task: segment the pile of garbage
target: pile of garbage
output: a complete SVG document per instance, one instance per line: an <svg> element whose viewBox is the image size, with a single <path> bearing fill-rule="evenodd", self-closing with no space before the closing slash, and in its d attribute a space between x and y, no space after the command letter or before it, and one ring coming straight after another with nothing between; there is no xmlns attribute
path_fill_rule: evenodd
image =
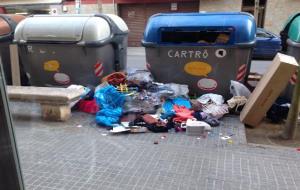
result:
<svg viewBox="0 0 300 190"><path fill-rule="evenodd" d="M240 113L251 92L242 84L232 80L230 86L230 91L233 97L225 102L224 98L220 95L211 93L205 94L198 97L190 97L188 86L183 84L167 83L169 84L158 83L153 80L151 73L145 70L131 70L126 73L120 72L113 73L103 78L101 84L95 88L91 87L85 87L88 89L76 106L78 110L92 114L95 114L95 118L96 122L99 126L107 128L112 133L134 133L155 132L153 133L168 132L171 128L178 132L186 132L186 135L197 136L211 130L212 127L218 127L225 114L232 113Z"/></svg>

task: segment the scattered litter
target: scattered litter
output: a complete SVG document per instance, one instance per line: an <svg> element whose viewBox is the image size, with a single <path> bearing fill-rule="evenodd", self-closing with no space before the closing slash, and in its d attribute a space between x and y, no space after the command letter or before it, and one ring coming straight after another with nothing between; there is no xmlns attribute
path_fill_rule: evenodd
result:
<svg viewBox="0 0 300 190"><path fill-rule="evenodd" d="M232 138L229 136L222 136L221 139L223 140L227 140Z"/></svg>
<svg viewBox="0 0 300 190"><path fill-rule="evenodd" d="M200 140L202 138L198 137L197 136L197 140Z"/></svg>
<svg viewBox="0 0 300 190"><path fill-rule="evenodd" d="M235 111L233 112L239 113L242 109L245 104L246 104L247 100L248 99L244 96L235 96L233 97L227 101L228 107L233 110Z"/></svg>
<svg viewBox="0 0 300 190"><path fill-rule="evenodd" d="M80 125L75 126L78 128L82 128L84 126Z"/></svg>
<svg viewBox="0 0 300 190"><path fill-rule="evenodd" d="M103 136L107 136L109 134L105 133L100 134Z"/></svg>
<svg viewBox="0 0 300 190"><path fill-rule="evenodd" d="M165 139L167 137L164 135L160 137L162 138L160 139Z"/></svg>
<svg viewBox="0 0 300 190"><path fill-rule="evenodd" d="M127 128L129 127L129 122L121 122L121 125Z"/></svg>
<svg viewBox="0 0 300 190"><path fill-rule="evenodd" d="M144 133L148 132L148 129L145 127L134 126L130 128L130 132L133 133Z"/></svg>
<svg viewBox="0 0 300 190"><path fill-rule="evenodd" d="M229 143L227 144L233 144L233 140L231 139L230 138L227 142Z"/></svg>
<svg viewBox="0 0 300 190"><path fill-rule="evenodd" d="M159 142L158 141L154 141L154 144L159 144Z"/></svg>
<svg viewBox="0 0 300 190"><path fill-rule="evenodd" d="M110 132L113 133L122 133L130 131L130 129L124 127L120 125L118 126L113 127L112 131L111 129Z"/></svg>

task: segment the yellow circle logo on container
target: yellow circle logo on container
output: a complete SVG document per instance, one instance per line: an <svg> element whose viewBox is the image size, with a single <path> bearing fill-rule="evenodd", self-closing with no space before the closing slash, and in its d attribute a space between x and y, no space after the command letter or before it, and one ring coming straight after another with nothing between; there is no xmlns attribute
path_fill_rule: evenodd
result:
<svg viewBox="0 0 300 190"><path fill-rule="evenodd" d="M51 72L55 72L59 71L60 63L56 60L51 60L44 63L44 70L47 71Z"/></svg>
<svg viewBox="0 0 300 190"><path fill-rule="evenodd" d="M203 62L199 62L195 61L194 62L190 62L185 65L184 68L185 72L191 75L198 76L206 76L212 71L212 67L207 63Z"/></svg>

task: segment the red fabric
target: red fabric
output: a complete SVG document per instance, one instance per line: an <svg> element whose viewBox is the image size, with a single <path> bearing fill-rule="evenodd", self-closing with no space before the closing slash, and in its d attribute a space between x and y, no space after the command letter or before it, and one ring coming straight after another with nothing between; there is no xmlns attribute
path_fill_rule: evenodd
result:
<svg viewBox="0 0 300 190"><path fill-rule="evenodd" d="M173 108L175 112L176 117L173 118L173 122L181 122L179 123L187 121L187 119L191 119L194 118L193 115L194 111L188 109L184 106L182 106L174 105Z"/></svg>
<svg viewBox="0 0 300 190"><path fill-rule="evenodd" d="M79 111L86 112L84 113L96 114L99 110L99 106L97 104L95 99L91 100L80 100L78 103L78 107Z"/></svg>

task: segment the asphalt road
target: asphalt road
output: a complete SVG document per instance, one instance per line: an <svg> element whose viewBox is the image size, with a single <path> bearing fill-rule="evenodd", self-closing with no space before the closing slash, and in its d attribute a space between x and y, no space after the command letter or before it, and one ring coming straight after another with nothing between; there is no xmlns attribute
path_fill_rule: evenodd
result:
<svg viewBox="0 0 300 190"><path fill-rule="evenodd" d="M145 69L146 67L145 49L142 47L137 47L139 48L133 47L129 47L128 50L128 55L127 60L128 68L134 68L141 69ZM258 60L254 60L251 64L251 72L255 72L261 74L262 74L266 71L268 67L271 63L271 61Z"/></svg>

